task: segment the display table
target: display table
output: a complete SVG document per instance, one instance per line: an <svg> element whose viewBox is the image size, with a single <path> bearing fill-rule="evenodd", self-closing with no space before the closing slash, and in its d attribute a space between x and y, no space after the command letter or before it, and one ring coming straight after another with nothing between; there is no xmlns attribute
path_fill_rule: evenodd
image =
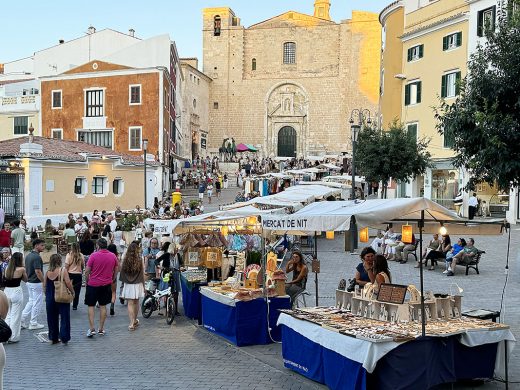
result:
<svg viewBox="0 0 520 390"><path fill-rule="evenodd" d="M242 301L236 300L224 295L217 293L206 287L201 287L200 291L202 296L202 318L203 326L208 330L225 338L238 346L270 344L272 341L268 331L269 326L272 328L271 333L272 338L276 341L281 341L281 331L280 327L276 326L278 318L280 314L279 309L290 309L291 306L290 297L277 297L269 298L269 305L263 297L249 301ZM269 325L267 319L269 316Z"/></svg>
<svg viewBox="0 0 520 390"><path fill-rule="evenodd" d="M201 300L200 287L207 285L207 282L200 282L192 283L187 280L181 273L180 280L181 278L182 297L182 301L184 310L184 314L191 319L197 320L200 326L202 323L202 309Z"/></svg>
<svg viewBox="0 0 520 390"><path fill-rule="evenodd" d="M465 379L484 378L492 378L495 371L501 368L494 365L504 358L499 347L506 340L515 341L510 330L490 331L472 331L462 335L445 337L427 337L400 343L392 342L376 343L342 335L307 321L297 319L285 314L281 314L278 323L282 328L282 353L285 366L311 379L324 384L333 389L426 389L439 384L455 382ZM515 344L511 341L508 346Z"/></svg>

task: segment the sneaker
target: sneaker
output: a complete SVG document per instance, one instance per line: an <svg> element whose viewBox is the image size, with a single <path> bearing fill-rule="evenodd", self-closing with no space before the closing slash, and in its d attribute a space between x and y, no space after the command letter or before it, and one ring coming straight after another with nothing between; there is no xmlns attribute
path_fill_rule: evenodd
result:
<svg viewBox="0 0 520 390"><path fill-rule="evenodd" d="M92 338L96 333L96 331L91 329L88 329L87 333L87 337L90 338Z"/></svg>
<svg viewBox="0 0 520 390"><path fill-rule="evenodd" d="M442 274L446 274L450 271L446 270L442 272L444 273Z"/></svg>
<svg viewBox="0 0 520 390"><path fill-rule="evenodd" d="M98 333L99 336L104 336L106 333L106 331L101 329L99 329L97 333Z"/></svg>
<svg viewBox="0 0 520 390"><path fill-rule="evenodd" d="M43 324L35 323L37 324L30 324L28 328L30 330L36 330L41 329L45 327Z"/></svg>

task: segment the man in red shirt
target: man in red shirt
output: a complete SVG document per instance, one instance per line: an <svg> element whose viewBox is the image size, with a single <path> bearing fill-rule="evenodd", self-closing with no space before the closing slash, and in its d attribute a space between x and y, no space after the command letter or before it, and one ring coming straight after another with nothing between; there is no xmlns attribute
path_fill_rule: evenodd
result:
<svg viewBox="0 0 520 390"><path fill-rule="evenodd" d="M95 306L99 303L100 313L99 327L97 333L99 335L105 335L104 324L106 317L106 305L111 302L112 294L112 283L116 278L118 264L116 256L107 250L108 242L103 238L97 239L97 246L98 250L89 257L85 273L87 284L85 296L85 303L88 307L89 329L87 332L87 337L92 338L96 333L94 322L95 316Z"/></svg>
<svg viewBox="0 0 520 390"><path fill-rule="evenodd" d="M5 247L10 248L11 233L10 230L10 224L6 222L3 227L4 228L0 230L0 250Z"/></svg>

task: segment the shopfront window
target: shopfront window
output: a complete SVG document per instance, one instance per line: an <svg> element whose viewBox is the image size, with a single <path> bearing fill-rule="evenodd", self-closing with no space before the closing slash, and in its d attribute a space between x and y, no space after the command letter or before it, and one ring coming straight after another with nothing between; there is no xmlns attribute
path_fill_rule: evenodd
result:
<svg viewBox="0 0 520 390"><path fill-rule="evenodd" d="M506 213L509 209L509 194L498 190L498 188L494 185L490 185L486 183L479 183L476 188L477 199L479 200L479 206L477 210L477 215L482 217L505 218Z"/></svg>
<svg viewBox="0 0 520 390"><path fill-rule="evenodd" d="M459 178L459 172L456 170L432 170L432 200L441 205L449 209L454 209L454 199L457 195L460 187Z"/></svg>

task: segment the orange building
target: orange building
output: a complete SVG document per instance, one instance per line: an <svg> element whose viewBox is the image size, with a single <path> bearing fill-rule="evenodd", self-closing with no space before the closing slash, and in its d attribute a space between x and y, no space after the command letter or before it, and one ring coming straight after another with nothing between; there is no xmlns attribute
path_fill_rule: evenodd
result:
<svg viewBox="0 0 520 390"><path fill-rule="evenodd" d="M175 150L174 125L174 95L175 81L172 82L168 68L158 67L139 69L95 60L56 76L42 77L41 82L41 127L43 137L80 141L111 149L115 152L136 155L144 155L143 140L148 140L147 153L162 165L162 189L169 189L170 171L173 164L173 154Z"/></svg>

